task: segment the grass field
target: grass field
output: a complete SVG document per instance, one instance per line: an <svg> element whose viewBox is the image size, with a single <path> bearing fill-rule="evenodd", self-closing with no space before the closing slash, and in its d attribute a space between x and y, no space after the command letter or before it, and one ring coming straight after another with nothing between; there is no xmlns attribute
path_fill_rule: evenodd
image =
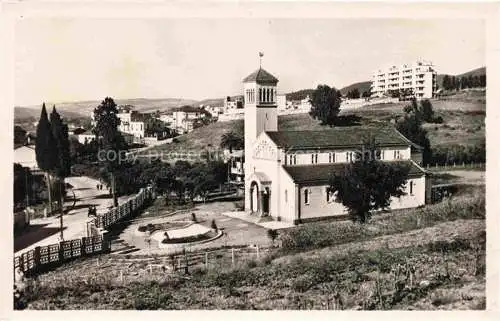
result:
<svg viewBox="0 0 500 321"><path fill-rule="evenodd" d="M485 226L484 189L478 187L469 193L441 203L423 208L379 215L369 224L362 226L346 222L319 222L302 226L291 234L282 231L283 246L263 258L240 261L232 267L223 261L213 261L207 270L203 266L191 267L189 275L165 272L158 269L148 272L147 263L139 261L119 262L110 255L71 263L30 281L25 298L29 309L346 309L363 310L380 309L425 310L448 309L485 309ZM313 241L310 246L298 246L305 234Z"/></svg>

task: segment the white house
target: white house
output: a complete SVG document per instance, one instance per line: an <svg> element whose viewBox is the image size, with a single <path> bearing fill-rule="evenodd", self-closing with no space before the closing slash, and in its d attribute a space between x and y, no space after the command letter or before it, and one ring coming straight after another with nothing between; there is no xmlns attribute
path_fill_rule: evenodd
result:
<svg viewBox="0 0 500 321"><path fill-rule="evenodd" d="M79 143L84 144L89 143L93 140L95 140L95 135L91 130L87 130L82 133L75 135L77 138Z"/></svg>
<svg viewBox="0 0 500 321"><path fill-rule="evenodd" d="M274 219L297 223L321 218L348 214L343 204L335 202L334 195L327 193L328 181L331 173L341 173L347 163L355 161L361 149L364 137L373 136L380 147L378 157L383 161L406 164L410 167L409 179L406 185L407 195L392 200L391 209L424 206L429 189L426 179L426 172L412 160L412 143L392 127L341 127L319 131L278 131L276 91L278 79L261 68L244 79L245 105L245 205L246 211L260 215L269 216Z"/></svg>
<svg viewBox="0 0 500 321"><path fill-rule="evenodd" d="M185 106L178 108L172 113L171 120L171 128L176 130L180 133L187 133L191 132L194 128L195 122L204 118L207 117L208 112L202 109L189 106Z"/></svg>
<svg viewBox="0 0 500 321"><path fill-rule="evenodd" d="M138 112L134 111L128 106L121 106L118 110L117 116L120 120L119 131L123 133L131 134L132 135L139 140L144 138L145 134L145 127L144 116Z"/></svg>
<svg viewBox="0 0 500 321"><path fill-rule="evenodd" d="M35 146L33 145L25 145L14 149L14 163L18 163L24 167L26 167L30 169L31 170L36 170L38 169L38 165L36 159Z"/></svg>

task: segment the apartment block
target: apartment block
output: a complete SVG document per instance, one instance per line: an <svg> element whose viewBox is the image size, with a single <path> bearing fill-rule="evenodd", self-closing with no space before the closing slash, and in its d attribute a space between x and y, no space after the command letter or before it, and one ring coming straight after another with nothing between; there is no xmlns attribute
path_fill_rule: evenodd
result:
<svg viewBox="0 0 500 321"><path fill-rule="evenodd" d="M401 93L408 98L408 96L415 97L418 99L432 98L437 90L437 73L432 63L425 61L418 61L410 65L392 66L378 70L372 75L371 96L374 97L394 96Z"/></svg>

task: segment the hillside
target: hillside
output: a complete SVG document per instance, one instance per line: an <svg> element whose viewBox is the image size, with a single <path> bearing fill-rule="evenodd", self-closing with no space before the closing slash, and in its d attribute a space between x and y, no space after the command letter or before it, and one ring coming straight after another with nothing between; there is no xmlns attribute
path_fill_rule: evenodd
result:
<svg viewBox="0 0 500 321"><path fill-rule="evenodd" d="M38 120L40 116L41 110L41 106L39 107L14 107L14 122L24 122L29 121L34 122ZM56 105L56 108L61 115L66 119L81 118L85 116L75 110L76 111L72 111L65 109L59 109ZM48 112L51 112L52 107L48 108Z"/></svg>
<svg viewBox="0 0 500 321"><path fill-rule="evenodd" d="M301 90L289 93L286 94L286 100L300 100L304 99L308 96L311 96L314 91L314 89L304 89L302 90Z"/></svg>
<svg viewBox="0 0 500 321"><path fill-rule="evenodd" d="M449 77L454 77L458 78L472 76L472 77L486 75L486 67L482 67L469 71L461 74L455 75L448 74ZM438 74L437 77L437 82L439 87L442 87L443 80L444 78L447 74Z"/></svg>
<svg viewBox="0 0 500 321"><path fill-rule="evenodd" d="M430 205L417 209L408 209L376 215L366 225L345 221L324 221L306 224L290 229L279 230L278 237L282 248L261 244L261 254L232 250L188 250L182 261L181 256L104 254L96 257L73 261L35 278L28 284L23 299L28 310L90 309L183 310L187 309L254 310L484 310L486 306L486 252L485 197L484 187L477 187L462 195L456 195L450 201ZM229 237L236 234L241 243L251 236L243 231L239 234L234 230L224 229ZM243 224L245 229L251 229L265 237L265 232ZM190 213L175 214L189 220ZM178 261L179 270L173 272Z"/></svg>
<svg viewBox="0 0 500 321"><path fill-rule="evenodd" d="M157 99L135 98L133 99L115 99L116 105L133 105L136 110L143 112L150 112L158 110L165 112L180 106L196 104L198 101L187 99L173 98ZM99 105L101 101L96 100L94 101L86 101L70 102L56 103L56 108L64 117L69 118L89 117L89 116L93 109ZM41 106L15 106L15 121L23 121L30 117L34 117L38 118L40 114L40 110ZM46 102L46 106L51 108L54 103L50 102Z"/></svg>
<svg viewBox="0 0 500 321"><path fill-rule="evenodd" d="M363 81L365 82L360 82L352 84L341 89L340 90L341 94L344 95L345 95L350 91L357 88L360 93L361 94L366 91L370 91L371 81Z"/></svg>

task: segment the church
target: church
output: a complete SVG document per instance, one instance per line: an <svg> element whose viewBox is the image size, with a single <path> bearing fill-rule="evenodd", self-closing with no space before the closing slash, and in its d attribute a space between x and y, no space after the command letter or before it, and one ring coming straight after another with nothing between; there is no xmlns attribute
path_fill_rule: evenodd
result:
<svg viewBox="0 0 500 321"><path fill-rule="evenodd" d="M244 79L244 99L245 161L244 165L245 181L245 210L253 214L295 224L331 217L347 215L347 210L342 204L335 201L335 195L327 192L330 174L343 171L347 163L355 161L363 147L363 138L374 137L379 149L377 156L381 161L405 163L411 167L405 189L406 195L392 199L390 209L399 209L423 206L430 197L430 181L425 170L418 165L419 147L410 141L390 125L373 127L362 126L340 127L317 131L278 131L277 89L278 79L261 67Z"/></svg>

